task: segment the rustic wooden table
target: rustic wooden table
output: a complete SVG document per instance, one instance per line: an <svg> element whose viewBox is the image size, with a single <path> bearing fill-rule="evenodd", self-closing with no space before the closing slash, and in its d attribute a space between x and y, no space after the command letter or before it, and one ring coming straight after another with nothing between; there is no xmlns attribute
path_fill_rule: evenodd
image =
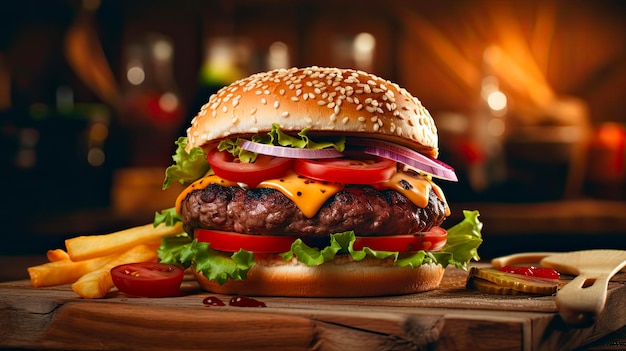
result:
<svg viewBox="0 0 626 351"><path fill-rule="evenodd" d="M105 299L91 300L80 299L68 286L35 289L25 280L0 283L0 348L43 349L146 349L159 350L182 349L329 350L401 350L418 349L457 350L467 348L477 350L610 350L624 346L624 327L626 323L626 273L620 273L612 280L605 310L592 327L574 328L563 324L556 311L553 297L497 296L482 294L465 288L466 271L448 269L440 288L432 292L394 297L325 299L321 298L259 298L267 304L268 308L206 307L202 304L203 297L216 296L225 300L230 297L201 292L190 276L183 284L184 296L160 299L131 298L113 289ZM617 338L593 343L612 334Z"/></svg>

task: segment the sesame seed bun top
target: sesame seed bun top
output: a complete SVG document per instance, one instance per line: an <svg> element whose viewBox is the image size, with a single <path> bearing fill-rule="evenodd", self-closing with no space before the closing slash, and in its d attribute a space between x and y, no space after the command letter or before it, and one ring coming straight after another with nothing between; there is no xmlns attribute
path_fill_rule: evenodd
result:
<svg viewBox="0 0 626 351"><path fill-rule="evenodd" d="M438 157L438 141L437 130L432 117L420 101L395 83L365 72L351 69L309 67L303 68L280 69L255 74L230 84L212 95L193 120L187 131L188 147L212 147L224 138L249 136L270 131L273 124L278 124L283 132L297 132L309 127L309 135L332 135L337 133L388 140L411 148L428 156Z"/></svg>

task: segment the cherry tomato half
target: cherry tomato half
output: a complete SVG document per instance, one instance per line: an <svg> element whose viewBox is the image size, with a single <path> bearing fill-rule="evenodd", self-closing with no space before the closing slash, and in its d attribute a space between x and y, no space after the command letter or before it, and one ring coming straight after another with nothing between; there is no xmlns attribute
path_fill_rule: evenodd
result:
<svg viewBox="0 0 626 351"><path fill-rule="evenodd" d="M396 171L396 162L392 160L377 157L375 158L366 157L366 158L355 157L353 158L311 159L295 159L293 168L296 173L303 176L318 180L343 183L356 184L371 184L381 182L390 179Z"/></svg>
<svg viewBox="0 0 626 351"><path fill-rule="evenodd" d="M141 297L162 297L175 296L179 294L179 289L184 276L184 271L181 267L174 265L151 262L140 262L120 265L111 269L111 275L113 282L119 291L123 292L129 295Z"/></svg>
<svg viewBox="0 0 626 351"><path fill-rule="evenodd" d="M202 229L195 229L194 236L199 242L206 242L210 244L210 248L220 251L231 252L236 252L242 249L256 253L277 253L289 251L295 238L288 236L267 236L243 234L234 232L230 232Z"/></svg>
<svg viewBox="0 0 626 351"><path fill-rule="evenodd" d="M430 251L438 251L444 246L447 240L447 231L440 227L433 227L430 231L421 233L413 234L389 236L357 237L353 246L356 251L368 247L374 250L401 252L412 252L421 250Z"/></svg>
<svg viewBox="0 0 626 351"><path fill-rule="evenodd" d="M255 186L263 180L279 178L285 174L291 167L292 159L262 155L258 154L254 163L242 163L232 157L232 155L225 151L221 151L214 149L207 154L207 160L215 174L220 177L231 181L244 183L251 187Z"/></svg>

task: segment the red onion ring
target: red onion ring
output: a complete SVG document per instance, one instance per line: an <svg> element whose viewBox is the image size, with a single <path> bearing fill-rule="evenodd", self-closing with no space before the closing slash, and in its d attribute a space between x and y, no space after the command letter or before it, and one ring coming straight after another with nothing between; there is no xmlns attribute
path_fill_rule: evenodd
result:
<svg viewBox="0 0 626 351"><path fill-rule="evenodd" d="M441 161L429 158L409 148L390 142L372 139L351 138L347 140L347 145L355 145L363 147L362 151L367 154L374 155L390 159L395 161L418 169L434 177L456 182L458 179L453 168Z"/></svg>
<svg viewBox="0 0 626 351"><path fill-rule="evenodd" d="M243 141L240 145L241 148L248 151L266 155L288 158L314 159L343 157L345 155L333 148L317 149L305 149L288 147L269 145L264 144L251 141Z"/></svg>

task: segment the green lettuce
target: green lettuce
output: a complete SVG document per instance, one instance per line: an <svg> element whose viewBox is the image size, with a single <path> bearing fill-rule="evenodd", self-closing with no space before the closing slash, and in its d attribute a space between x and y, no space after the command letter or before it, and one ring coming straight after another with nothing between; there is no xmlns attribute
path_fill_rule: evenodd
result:
<svg viewBox="0 0 626 351"><path fill-rule="evenodd" d="M166 176L163 185L163 190L169 188L173 183L177 181L182 184L189 182L192 182L202 177L208 171L210 167L206 160L206 154L202 148L196 147L192 148L189 152L186 151L187 143L187 137L181 137L174 143L178 146L172 158L175 164L168 167L165 172Z"/></svg>
<svg viewBox="0 0 626 351"><path fill-rule="evenodd" d="M295 240L289 251L281 254L282 258L286 260L296 259L309 266L316 266L332 260L339 254L349 254L356 262L368 257L380 259L391 259L399 266L409 266L415 268L428 263L437 263L445 267L452 265L458 268L467 269L470 260L480 260L477 251L482 242L481 232L483 223L478 220L479 211L463 211L465 219L448 230L447 242L441 250L436 252L419 251L407 257L399 258L399 252L394 252L373 250L367 247L360 250L354 250L353 246L356 238L354 232L350 231L341 233L331 234L329 245L323 248L310 247L300 239ZM255 264L253 254L244 250L239 251L231 255L216 251L211 249L209 243L200 243L186 235L164 238L158 252L161 262L180 265L186 268L195 265L197 270L210 279L222 284L229 280L244 280L249 269Z"/></svg>
<svg viewBox="0 0 626 351"><path fill-rule="evenodd" d="M159 225L163 223L167 226L173 226L177 223L182 221L181 217L176 211L176 207L171 208L162 210L161 212L155 212L155 215L153 225L155 228Z"/></svg>

